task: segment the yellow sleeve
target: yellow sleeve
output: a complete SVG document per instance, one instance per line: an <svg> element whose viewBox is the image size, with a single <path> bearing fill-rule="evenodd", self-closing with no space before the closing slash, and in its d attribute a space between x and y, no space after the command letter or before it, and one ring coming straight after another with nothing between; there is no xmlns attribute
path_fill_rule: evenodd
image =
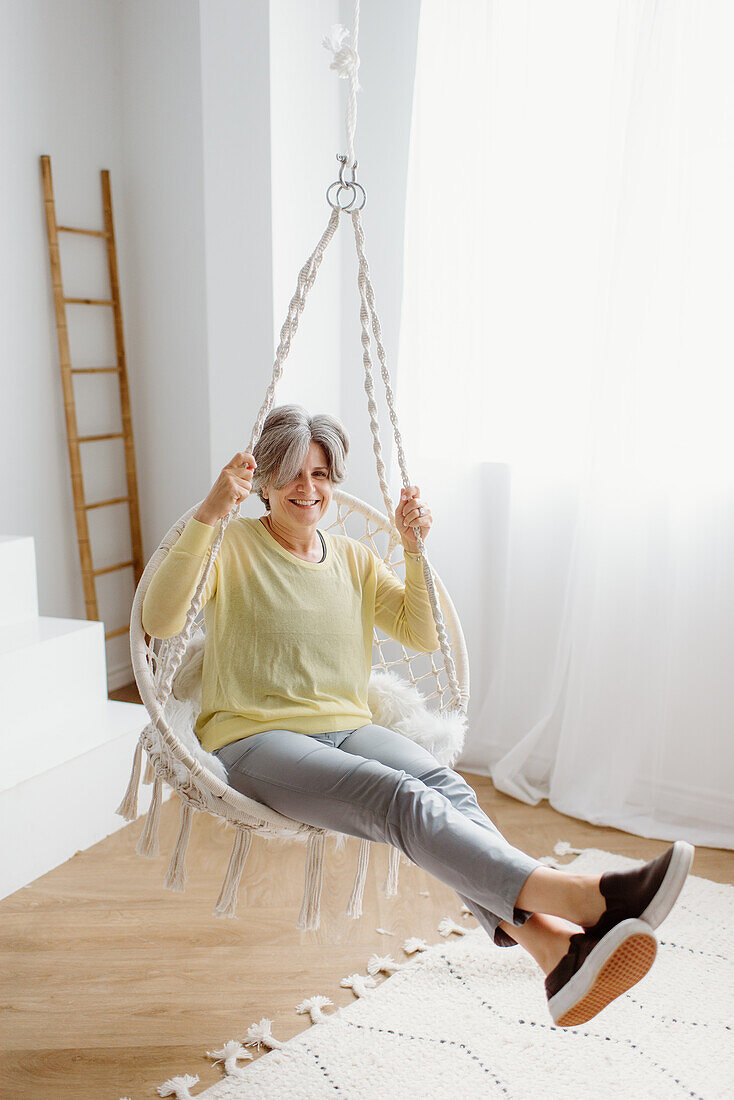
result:
<svg viewBox="0 0 734 1100"><path fill-rule="evenodd" d="M144 630L156 638L170 638L179 633L185 624L186 616L203 569L206 552L216 533L217 527L204 524L191 517L181 535L154 574L143 601L142 619ZM217 568L216 562L205 587L202 607L216 592Z"/></svg>
<svg viewBox="0 0 734 1100"><path fill-rule="evenodd" d="M406 582L404 586L395 574L374 554L377 582L375 602L375 622L378 628L416 652L432 652L439 648L439 643L419 555L405 552Z"/></svg>

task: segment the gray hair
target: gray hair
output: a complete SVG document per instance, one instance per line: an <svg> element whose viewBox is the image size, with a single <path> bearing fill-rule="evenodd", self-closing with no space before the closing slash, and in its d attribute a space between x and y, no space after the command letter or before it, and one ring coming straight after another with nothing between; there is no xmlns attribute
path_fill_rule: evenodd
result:
<svg viewBox="0 0 734 1100"><path fill-rule="evenodd" d="M292 404L277 407L271 410L264 423L262 432L254 449L254 457L258 465L251 484L268 510L271 506L261 490L266 485L271 485L276 489L282 489L296 478L308 453L312 441L321 446L326 455L329 480L336 485L346 478L346 459L349 449L349 437L341 422L328 414L311 415L301 406Z"/></svg>

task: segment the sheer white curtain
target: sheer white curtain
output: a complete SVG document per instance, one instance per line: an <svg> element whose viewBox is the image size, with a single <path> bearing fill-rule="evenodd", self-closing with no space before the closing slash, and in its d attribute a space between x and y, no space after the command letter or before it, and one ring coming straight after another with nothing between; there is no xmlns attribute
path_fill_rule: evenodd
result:
<svg viewBox="0 0 734 1100"><path fill-rule="evenodd" d="M422 0L406 211L405 281L398 375L401 422L423 494L431 501L436 521L429 545L465 622L472 661L472 726L461 765L490 774L498 788L531 804L545 797L562 813L648 836L734 848L734 293L734 6L727 0L595 0Z"/></svg>

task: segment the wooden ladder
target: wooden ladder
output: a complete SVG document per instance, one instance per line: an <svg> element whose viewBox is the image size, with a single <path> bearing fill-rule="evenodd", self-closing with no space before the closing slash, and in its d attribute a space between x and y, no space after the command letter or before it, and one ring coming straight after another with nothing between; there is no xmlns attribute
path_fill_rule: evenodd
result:
<svg viewBox="0 0 734 1100"><path fill-rule="evenodd" d="M123 330L109 170L101 170L101 181L105 230L97 230L59 226L56 220L50 157L41 156L47 228L63 394L75 513L87 619L99 620L96 586L96 577L120 570L132 568L136 586L144 570L135 459ZM58 233L74 233L103 238L106 242L111 292L111 298L70 298L64 296L58 241ZM72 368L65 306L71 303L113 309L116 356L115 366ZM73 376L78 375L118 375L122 426L121 432L86 435L78 435ZM85 499L80 447L88 442L124 439L127 488L127 495L89 503ZM132 558L97 570L93 564L87 517L89 510L128 504ZM105 632L105 638L110 639L129 632L129 624Z"/></svg>

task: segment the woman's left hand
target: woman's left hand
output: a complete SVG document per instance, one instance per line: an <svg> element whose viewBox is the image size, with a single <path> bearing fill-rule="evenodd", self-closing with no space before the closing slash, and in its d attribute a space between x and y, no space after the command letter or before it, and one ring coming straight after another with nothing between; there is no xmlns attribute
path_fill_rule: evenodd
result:
<svg viewBox="0 0 734 1100"><path fill-rule="evenodd" d="M418 553L418 544L412 528L419 527L422 539L425 539L432 525L432 516L430 510L420 497L418 486L409 486L407 491L404 487L401 491L401 497L395 512L395 523L400 534L404 549L412 553Z"/></svg>

